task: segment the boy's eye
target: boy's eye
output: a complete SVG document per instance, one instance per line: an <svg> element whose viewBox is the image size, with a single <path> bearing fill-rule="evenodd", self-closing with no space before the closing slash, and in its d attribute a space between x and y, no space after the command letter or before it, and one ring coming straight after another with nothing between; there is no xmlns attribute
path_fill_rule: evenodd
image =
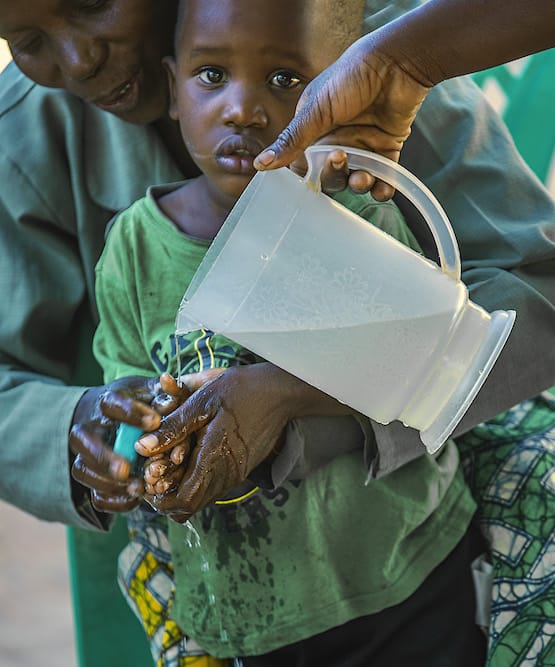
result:
<svg viewBox="0 0 555 667"><path fill-rule="evenodd" d="M275 72L271 75L269 80L270 84L279 88L288 89L294 88L300 84L301 80L299 76L292 72L287 70L280 70Z"/></svg>
<svg viewBox="0 0 555 667"><path fill-rule="evenodd" d="M203 84L210 85L215 85L223 83L227 80L226 74L222 69L214 67L205 67L199 71L197 75L200 80Z"/></svg>

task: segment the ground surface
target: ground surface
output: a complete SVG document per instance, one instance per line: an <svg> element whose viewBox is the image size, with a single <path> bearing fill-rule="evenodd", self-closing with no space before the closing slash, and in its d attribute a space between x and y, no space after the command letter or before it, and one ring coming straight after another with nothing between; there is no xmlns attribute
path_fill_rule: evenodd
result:
<svg viewBox="0 0 555 667"><path fill-rule="evenodd" d="M65 528L59 524L42 522L0 501L0 667L76 667L65 537Z"/></svg>

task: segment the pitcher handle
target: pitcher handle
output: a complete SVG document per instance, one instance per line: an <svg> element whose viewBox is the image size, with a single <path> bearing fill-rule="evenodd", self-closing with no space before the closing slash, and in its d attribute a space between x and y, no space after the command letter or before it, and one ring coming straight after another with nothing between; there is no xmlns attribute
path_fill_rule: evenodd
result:
<svg viewBox="0 0 555 667"><path fill-rule="evenodd" d="M354 170L364 170L384 181L396 189L408 199L422 215L433 235L438 251L442 271L456 281L460 281L461 275L460 257L457 241L447 215L431 191L409 171L397 163L378 154L356 148L334 145L315 145L307 148L305 152L308 164L308 170L304 181L315 191L321 191L321 174L327 154L333 150L343 150L347 154L350 168Z"/></svg>

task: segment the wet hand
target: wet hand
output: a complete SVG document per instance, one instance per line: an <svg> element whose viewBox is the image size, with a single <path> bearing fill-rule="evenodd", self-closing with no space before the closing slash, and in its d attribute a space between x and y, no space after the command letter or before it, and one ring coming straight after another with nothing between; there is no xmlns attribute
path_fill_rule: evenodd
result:
<svg viewBox="0 0 555 667"><path fill-rule="evenodd" d="M130 476L131 468L127 460L113 453L112 448L116 425L122 421L138 427L145 431L151 431L160 425L160 413L150 405L157 402L167 410L172 410L176 403L165 394L158 378L147 378L135 376L118 380L104 386L91 388L85 392L77 406L69 436L70 451L75 455L71 471L73 479L90 490L93 505L98 511L115 512L128 511L140 503L143 487L142 481Z"/></svg>
<svg viewBox="0 0 555 667"><path fill-rule="evenodd" d="M141 502L144 489L144 479L130 476L131 466L127 460L111 451L115 430L120 421L150 432L161 424L161 417L171 412L198 388L221 372L221 369L211 369L203 372L189 375L180 385L167 373L158 378L131 377L117 380L103 387L91 388L84 394L75 411L74 423L70 432L70 450L76 455L72 468L72 477L83 486L90 489L93 506L99 511L112 512L124 512L134 508ZM174 453L174 460L180 454Z"/></svg>
<svg viewBox="0 0 555 667"><path fill-rule="evenodd" d="M270 364L263 363L227 369L224 373L201 387L170 415L164 419L159 429L139 440L136 447L141 456L151 457L171 451L180 446L191 447L190 459L184 458L185 469L178 471L168 463L168 457L159 458L152 462L151 474L156 467L156 461L162 461L163 470L162 479L170 483L158 492L155 485L161 480L159 475L152 475L154 493L145 493L145 498L154 508L178 521L182 521L217 499L223 498L233 489L245 481L249 473L266 458L280 442L286 424L290 417L288 401L284 400L291 377Z"/></svg>

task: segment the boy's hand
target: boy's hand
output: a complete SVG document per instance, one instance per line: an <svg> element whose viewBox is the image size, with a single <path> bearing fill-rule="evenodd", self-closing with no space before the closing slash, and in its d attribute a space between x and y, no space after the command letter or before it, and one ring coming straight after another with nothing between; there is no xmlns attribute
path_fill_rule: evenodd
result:
<svg viewBox="0 0 555 667"><path fill-rule="evenodd" d="M348 158L347 153L343 150L338 148L332 151L328 154L320 176L322 189L325 193L330 194L343 191L348 187L356 194L363 194L371 191L376 182L375 177L368 173L363 171L350 171L348 163ZM298 165L302 160L305 164L304 172L306 172L306 160L302 159L298 159L295 166L291 165L293 170L299 173ZM393 187L390 192L384 193L385 198L389 198L393 193Z"/></svg>
<svg viewBox="0 0 555 667"><path fill-rule="evenodd" d="M164 468L164 473L170 476L171 482L167 489L161 489L162 493L145 494L145 499L157 510L181 522L215 500L222 498L246 479L250 472L264 460L281 440L282 434L289 417L280 381L274 381L273 375L283 373L270 364L261 363L248 366L234 367L201 387L181 406L165 419L158 430L140 439L136 450L143 456L152 457L185 445L191 435L196 439L183 475L178 471L173 478L171 467ZM163 467L167 466L167 456L162 459ZM150 465L157 466L156 460Z"/></svg>

